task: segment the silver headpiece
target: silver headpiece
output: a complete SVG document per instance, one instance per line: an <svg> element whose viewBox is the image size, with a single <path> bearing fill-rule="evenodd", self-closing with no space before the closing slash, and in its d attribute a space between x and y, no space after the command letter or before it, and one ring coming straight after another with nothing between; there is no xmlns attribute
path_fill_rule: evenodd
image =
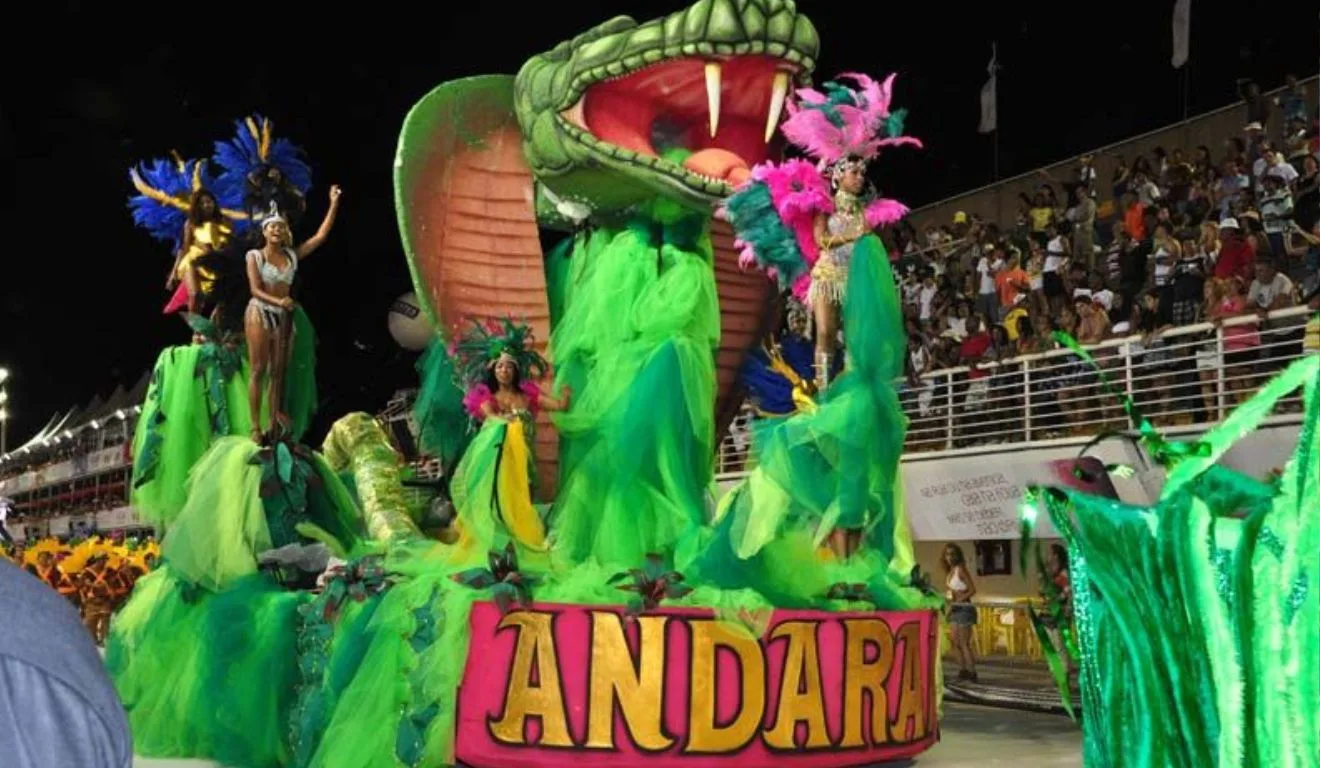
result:
<svg viewBox="0 0 1320 768"><path fill-rule="evenodd" d="M263 232L267 226L273 223L278 222L283 223L287 225L287 220L280 214L276 202L272 200L268 214L262 219L260 225Z"/></svg>

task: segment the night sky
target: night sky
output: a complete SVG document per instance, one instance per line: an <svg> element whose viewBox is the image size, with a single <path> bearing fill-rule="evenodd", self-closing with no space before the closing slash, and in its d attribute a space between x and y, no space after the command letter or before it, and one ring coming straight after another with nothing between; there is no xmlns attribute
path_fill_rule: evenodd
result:
<svg viewBox="0 0 1320 768"><path fill-rule="evenodd" d="M351 410L375 411L396 388L414 385L413 356L392 344L385 322L390 301L411 288L394 219L390 166L402 117L434 85L457 76L516 71L524 59L606 19L608 6L643 20L677 9L682 2L568 2L555 3L469 3L461 14L446 10L452 4L352 3L335 13L327 3L121 5L119 11L89 3L45 2L23 6L45 17L8 26L0 113L0 165L16 193L2 202L6 243L0 287L0 365L10 368L10 445L20 444L56 411L135 382L165 345L187 341L182 320L160 314L171 253L133 225L126 207L129 165L176 149L186 156L209 156L212 141L231 137L233 120L257 110L275 120L277 133L303 146L315 171L300 239L310 235L323 213L329 183L345 187L341 215L329 242L299 273L297 294L319 331L320 426ZM799 2L823 38L817 81L840 71L899 72L895 104L912 109L907 131L927 142L926 151L892 151L873 172L887 194L917 206L991 181L992 138L977 134L978 96L994 39L999 45L1000 172L1004 177L1175 121L1183 115L1183 75L1170 67L1172 2L1010 4ZM1318 56L1314 5L1287 2L1251 12L1239 4L1192 6L1191 114L1232 102L1236 77L1252 76L1271 89L1288 73L1314 74Z"/></svg>

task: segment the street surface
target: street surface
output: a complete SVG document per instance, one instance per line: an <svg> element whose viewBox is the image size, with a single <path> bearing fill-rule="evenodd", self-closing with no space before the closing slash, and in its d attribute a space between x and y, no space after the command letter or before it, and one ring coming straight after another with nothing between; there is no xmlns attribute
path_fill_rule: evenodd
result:
<svg viewBox="0 0 1320 768"><path fill-rule="evenodd" d="M1068 717L954 703L945 705L942 741L929 751L908 764L914 768L984 768L988 766L1030 765L1034 768L1058 767L1081 768L1081 733ZM203 761L139 759L135 760L135 768L217 768L216 764Z"/></svg>

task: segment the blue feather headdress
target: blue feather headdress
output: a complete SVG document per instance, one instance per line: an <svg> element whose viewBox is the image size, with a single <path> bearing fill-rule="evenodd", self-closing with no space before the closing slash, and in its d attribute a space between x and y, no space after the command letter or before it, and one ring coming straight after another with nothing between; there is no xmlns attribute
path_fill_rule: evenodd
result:
<svg viewBox="0 0 1320 768"><path fill-rule="evenodd" d="M241 207L249 174L265 164L278 168L289 183L304 196L311 187L311 167L303 160L303 151L288 139L273 137L273 123L258 113L235 122L236 132L232 140L215 142L214 163L222 169L215 188L222 200L237 207Z"/></svg>
<svg viewBox="0 0 1320 768"><path fill-rule="evenodd" d="M129 172L131 182L138 193L129 199L129 205L135 224L145 229L157 240L170 243L176 252L181 246L184 226L187 220L192 195L200 189L215 190L215 179L208 173L206 160L184 160L176 154L170 159L157 159L131 168ZM246 221L246 215L226 205L222 197L216 195L222 214L236 222Z"/></svg>

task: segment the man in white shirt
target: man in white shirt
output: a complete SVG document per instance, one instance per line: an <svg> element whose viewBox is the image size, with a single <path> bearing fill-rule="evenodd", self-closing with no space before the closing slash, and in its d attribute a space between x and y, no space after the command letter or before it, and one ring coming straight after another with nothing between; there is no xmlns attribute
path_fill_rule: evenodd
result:
<svg viewBox="0 0 1320 768"><path fill-rule="evenodd" d="M1144 207L1150 207L1161 198L1161 193L1158 186L1143 173L1137 173L1134 179L1134 188L1140 202Z"/></svg>
<svg viewBox="0 0 1320 768"><path fill-rule="evenodd" d="M1298 171L1286 160L1281 152L1273 152L1268 156L1268 168L1266 171L1266 176L1274 176L1281 179L1285 187L1292 184L1299 176Z"/></svg>
<svg viewBox="0 0 1320 768"><path fill-rule="evenodd" d="M1268 139L1264 139L1258 144L1259 154L1251 164L1251 175L1258 185L1271 165L1270 159L1274 153L1272 142Z"/></svg>
<svg viewBox="0 0 1320 768"><path fill-rule="evenodd" d="M979 288L977 300L977 311L984 319L987 326L998 323L999 317L999 301L995 281L995 275L1004 267L1003 250L997 247L988 244L984 247L989 250L982 255L977 265L976 271L979 277Z"/></svg>
<svg viewBox="0 0 1320 768"><path fill-rule="evenodd" d="M1294 305L1294 283L1284 274L1277 271L1270 255L1258 255L1255 265L1255 278L1250 286L1248 295L1249 301L1262 311L1269 311L1287 308Z"/></svg>
<svg viewBox="0 0 1320 768"><path fill-rule="evenodd" d="M932 320L932 306L933 300L938 291L935 274L930 268L925 268L922 282L918 296L919 308L919 318L923 328L929 327Z"/></svg>
<svg viewBox="0 0 1320 768"><path fill-rule="evenodd" d="M1262 320L1261 329L1262 354L1261 367L1267 372L1282 368L1288 360L1297 355L1302 345L1303 327L1307 321L1305 316L1275 320L1266 320L1269 312L1294 306L1296 302L1294 283L1284 274L1278 271L1272 258L1267 254L1260 254L1254 264L1256 275L1249 289L1248 298L1257 308Z"/></svg>

